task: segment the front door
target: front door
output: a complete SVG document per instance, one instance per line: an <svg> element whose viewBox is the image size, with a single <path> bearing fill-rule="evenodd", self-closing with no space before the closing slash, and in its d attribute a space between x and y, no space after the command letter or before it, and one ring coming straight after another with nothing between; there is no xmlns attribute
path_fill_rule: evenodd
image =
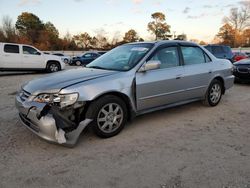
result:
<svg viewBox="0 0 250 188"><path fill-rule="evenodd" d="M26 68L39 69L45 68L45 64L43 55L34 48L33 48L29 46L22 46L23 57L22 68Z"/></svg>
<svg viewBox="0 0 250 188"><path fill-rule="evenodd" d="M136 72L136 89L137 109L138 111L173 103L179 101L183 97L184 93L184 89L185 85L184 85L182 80L184 72L184 67L180 65L180 60L177 46L168 46L164 47L161 47L156 50L148 60L148 61L153 60L161 61L161 65L159 69L146 71L147 72Z"/></svg>

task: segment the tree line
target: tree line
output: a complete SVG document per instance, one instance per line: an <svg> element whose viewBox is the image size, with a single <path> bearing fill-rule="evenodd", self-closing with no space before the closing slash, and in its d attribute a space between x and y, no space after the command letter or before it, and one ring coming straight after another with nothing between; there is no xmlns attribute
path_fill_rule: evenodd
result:
<svg viewBox="0 0 250 188"><path fill-rule="evenodd" d="M55 26L49 21L44 23L37 15L28 12L24 12L18 16L15 24L10 17L6 16L2 17L2 24L0 27L0 42L24 43L36 46L39 50L76 50L101 49L105 50L110 49L121 44L140 41L144 41L144 39L139 36L137 32L133 29L128 30L121 39L115 36L111 39L106 37L104 29L99 30L98 34L92 37L89 33L85 32L72 36L67 32L65 36L61 37L59 36L59 32ZM147 27L149 32L154 35L156 41L161 39L166 40L173 37L170 33L170 26L166 22L166 16L160 12L156 12L151 15L152 20L148 23ZM186 40L186 35L182 34L183 35L173 36L181 40Z"/></svg>
<svg viewBox="0 0 250 188"><path fill-rule="evenodd" d="M218 33L215 38L218 42L220 44L228 45L232 47L250 47L250 1L241 1L241 6L239 7L235 7L231 9L229 15L224 18L223 19L223 26L220 28Z"/></svg>
<svg viewBox="0 0 250 188"><path fill-rule="evenodd" d="M94 36L92 36L86 32L71 36L71 35L68 31L65 36L61 37L60 38L58 29L50 21L44 22L35 14L27 12L22 12L17 18L15 24L10 17L6 16L2 17L2 24L0 27L0 42L24 43L36 46L39 50L85 50L92 49L107 50L122 44L131 42L144 41L134 29L131 29L126 32L122 38L115 36L112 38L108 38L104 30L100 29L98 33ZM223 19L223 24L215 38L216 43L227 45L234 47L250 47L250 1L241 1L241 7L235 7L231 9L229 15ZM171 26L167 24L165 14L160 12L156 12L151 15L151 20L147 26L148 31L154 36L154 40L167 40L172 39L187 40L186 34L174 35L171 34ZM200 43L205 44L202 40Z"/></svg>

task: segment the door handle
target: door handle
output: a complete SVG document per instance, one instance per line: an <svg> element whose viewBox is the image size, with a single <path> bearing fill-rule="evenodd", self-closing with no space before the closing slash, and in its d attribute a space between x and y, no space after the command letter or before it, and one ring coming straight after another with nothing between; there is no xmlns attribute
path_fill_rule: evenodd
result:
<svg viewBox="0 0 250 188"><path fill-rule="evenodd" d="M181 79L182 77L182 75L178 75L177 74L176 79Z"/></svg>
<svg viewBox="0 0 250 188"><path fill-rule="evenodd" d="M3 56L7 57L11 56L6 54Z"/></svg>
<svg viewBox="0 0 250 188"><path fill-rule="evenodd" d="M209 70L208 73L210 74L214 71L211 70Z"/></svg>

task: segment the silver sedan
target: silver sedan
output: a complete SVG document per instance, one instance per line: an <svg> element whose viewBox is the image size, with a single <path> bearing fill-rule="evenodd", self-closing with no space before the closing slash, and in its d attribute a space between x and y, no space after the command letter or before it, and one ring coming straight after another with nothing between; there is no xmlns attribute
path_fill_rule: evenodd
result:
<svg viewBox="0 0 250 188"><path fill-rule="evenodd" d="M30 81L22 87L16 97L16 105L19 111L20 118L24 125L39 136L48 141L62 144L66 146L74 146L81 132L88 126L92 127L94 131L98 136L106 138L117 135L124 127L127 121L139 115L161 109L184 104L200 100L209 106L216 106L227 89L233 86L234 80L232 73L232 64L227 60L218 59L205 49L197 44L183 41L159 41L155 42L129 43L118 47L105 54L88 65L84 68L75 69L53 74L45 77Z"/></svg>

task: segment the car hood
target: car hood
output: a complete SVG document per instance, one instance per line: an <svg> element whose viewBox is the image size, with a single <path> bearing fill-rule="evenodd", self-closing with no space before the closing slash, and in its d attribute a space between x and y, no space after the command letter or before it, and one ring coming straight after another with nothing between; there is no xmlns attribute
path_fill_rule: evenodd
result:
<svg viewBox="0 0 250 188"><path fill-rule="evenodd" d="M245 59L241 60L233 64L237 66L238 65L250 65L250 59Z"/></svg>
<svg viewBox="0 0 250 188"><path fill-rule="evenodd" d="M77 84L90 80L98 78L107 76L118 73L117 71L113 71L97 69L83 68L76 68L78 69L73 69L61 72L55 73L51 73L51 75L32 80L25 84L22 88L23 89L33 95L36 95L40 93L58 93L61 89Z"/></svg>

